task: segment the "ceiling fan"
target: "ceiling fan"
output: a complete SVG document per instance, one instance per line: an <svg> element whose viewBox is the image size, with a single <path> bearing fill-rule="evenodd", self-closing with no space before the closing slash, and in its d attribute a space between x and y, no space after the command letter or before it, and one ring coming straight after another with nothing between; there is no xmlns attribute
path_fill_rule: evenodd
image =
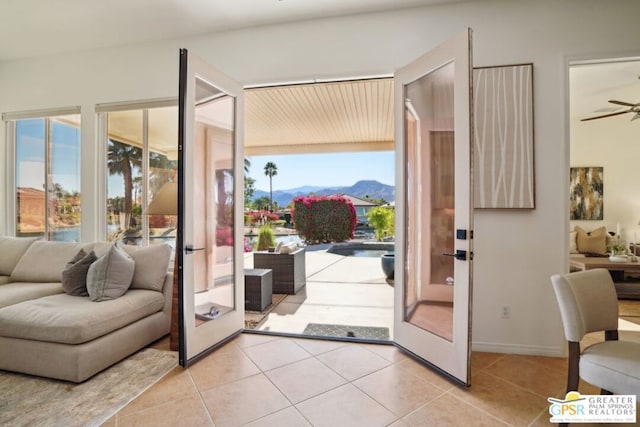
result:
<svg viewBox="0 0 640 427"><path fill-rule="evenodd" d="M631 103L620 101L614 100L610 100L607 102L614 104L624 106L629 108L625 110L592 117L581 119L581 121L586 121L603 118L615 116L627 113L636 113L631 119L631 121L635 120L640 118L640 103Z"/></svg>

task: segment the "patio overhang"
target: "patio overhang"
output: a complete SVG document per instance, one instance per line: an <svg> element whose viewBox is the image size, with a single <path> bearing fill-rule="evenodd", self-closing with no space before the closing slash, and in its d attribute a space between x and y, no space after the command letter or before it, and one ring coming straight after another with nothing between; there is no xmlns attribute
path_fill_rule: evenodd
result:
<svg viewBox="0 0 640 427"><path fill-rule="evenodd" d="M364 151L389 151L394 149L393 100L393 78L375 78L373 79L263 87L246 90L245 141L245 155L328 153Z"/></svg>
<svg viewBox="0 0 640 427"><path fill-rule="evenodd" d="M329 153L371 151L390 151L394 149L393 99L393 78L373 78L372 79L248 88L245 92L245 156L260 155ZM152 102L104 104L97 107L96 112L110 112L116 120L111 121L108 129L109 137L136 146L142 146L142 108L169 107L156 109L151 112L153 123L149 130L150 149L175 159L177 134L176 106L177 100L173 98Z"/></svg>

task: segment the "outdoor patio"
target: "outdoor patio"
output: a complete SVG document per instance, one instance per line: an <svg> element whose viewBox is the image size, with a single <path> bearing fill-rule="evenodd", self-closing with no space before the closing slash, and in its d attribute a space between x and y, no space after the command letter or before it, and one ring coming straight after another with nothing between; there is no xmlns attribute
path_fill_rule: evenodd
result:
<svg viewBox="0 0 640 427"><path fill-rule="evenodd" d="M285 333L358 337L373 339L393 339L393 288L386 284L379 257L366 257L344 256L325 252L330 245L306 246L306 285L294 295L284 295L274 294L272 306L267 308L264 313L248 312L246 318L258 323L256 330ZM253 268L253 253L245 253L245 268Z"/></svg>

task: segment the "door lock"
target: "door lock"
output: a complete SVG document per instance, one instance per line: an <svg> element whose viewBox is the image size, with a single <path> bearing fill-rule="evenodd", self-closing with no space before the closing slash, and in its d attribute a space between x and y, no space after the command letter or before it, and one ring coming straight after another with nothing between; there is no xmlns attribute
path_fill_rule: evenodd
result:
<svg viewBox="0 0 640 427"><path fill-rule="evenodd" d="M458 260L466 260L467 258L467 251L463 250L456 250L456 252L454 253L443 253L443 255L448 256L450 256L455 258Z"/></svg>

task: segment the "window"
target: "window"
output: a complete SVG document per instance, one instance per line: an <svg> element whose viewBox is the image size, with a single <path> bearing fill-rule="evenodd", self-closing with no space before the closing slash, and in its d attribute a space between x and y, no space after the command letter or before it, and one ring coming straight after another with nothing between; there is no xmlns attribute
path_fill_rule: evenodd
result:
<svg viewBox="0 0 640 427"><path fill-rule="evenodd" d="M171 106L162 106L169 103L165 101L159 106L153 103L130 105L120 105L113 107L103 106L98 109L106 114L106 152L107 190L106 210L107 241L121 240L126 244L145 245L151 243L164 241L170 243L175 242L176 218L175 211L160 209L157 214L149 215L147 209L157 195L165 188L176 182L177 174L177 109L175 100ZM168 207L177 209L177 200L173 195Z"/></svg>
<svg viewBox="0 0 640 427"><path fill-rule="evenodd" d="M48 240L69 241L80 241L81 205L80 165L81 161L80 120L79 107L61 111L5 114L2 118L8 122L8 141L13 151L14 190L15 198L14 230L17 236L42 236ZM64 114L70 112L74 114Z"/></svg>

